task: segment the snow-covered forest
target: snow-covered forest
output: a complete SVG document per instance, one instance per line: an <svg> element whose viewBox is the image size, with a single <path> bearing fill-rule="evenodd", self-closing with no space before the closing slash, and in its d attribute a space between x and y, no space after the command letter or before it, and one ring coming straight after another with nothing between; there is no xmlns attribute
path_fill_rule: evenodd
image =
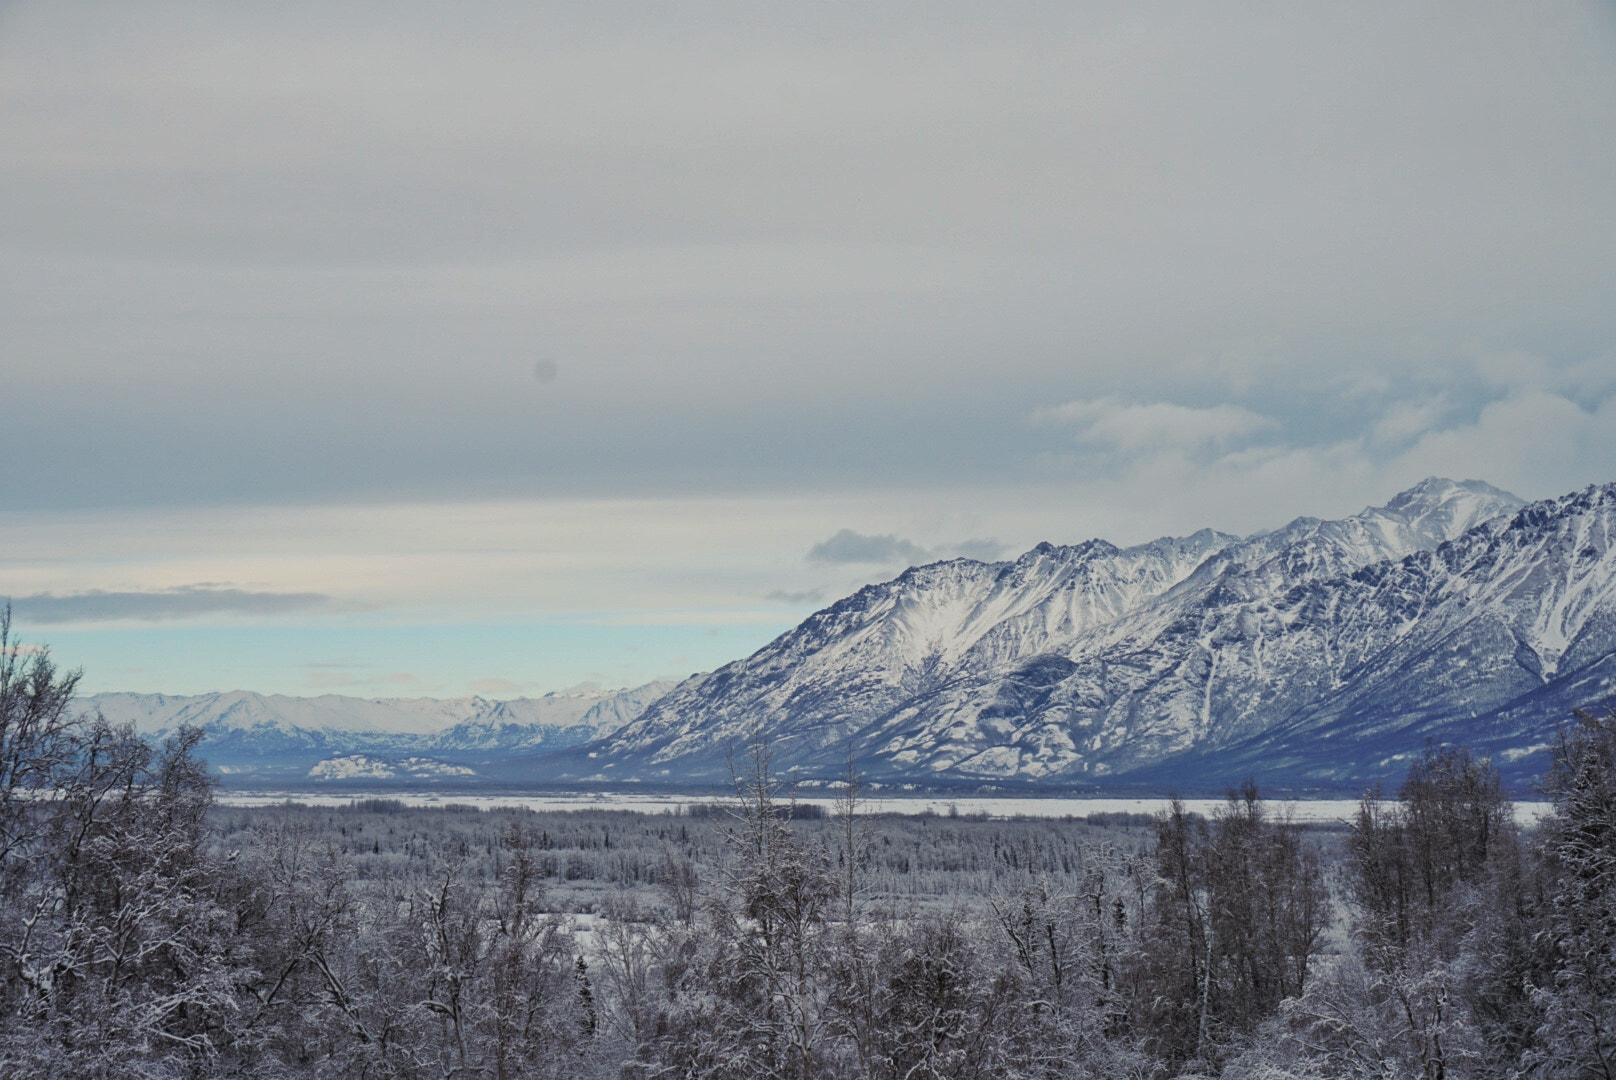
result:
<svg viewBox="0 0 1616 1080"><path fill-rule="evenodd" d="M70 707L76 678L12 642L0 665L0 1075L23 1077L847 1078L1308 1077L1591 1077L1616 1069L1616 715L1586 713L1565 733L1546 784L1555 812L1531 831L1517 827L1495 769L1461 747L1431 748L1388 802L1369 801L1350 828L1305 828L1277 818L1249 783L1208 819L1176 809L1155 819L1005 821L860 815L856 773L835 812L793 805L760 743L740 765L736 798L695 813L408 810L390 803L248 809L217 806L194 731L158 747Z"/></svg>

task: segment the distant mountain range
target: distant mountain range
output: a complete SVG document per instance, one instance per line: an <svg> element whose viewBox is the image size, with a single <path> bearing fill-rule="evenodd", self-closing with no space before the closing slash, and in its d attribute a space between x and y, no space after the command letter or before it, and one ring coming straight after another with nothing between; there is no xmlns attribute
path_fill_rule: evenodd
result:
<svg viewBox="0 0 1616 1080"><path fill-rule="evenodd" d="M406 698L367 699L337 695L306 698L239 691L191 696L107 692L84 699L83 705L116 723L134 723L140 732L159 738L186 723L207 732L202 755L222 774L240 778L387 779L388 762L396 762L398 776L465 777L466 769L432 768L429 763L474 767L469 775L482 775L484 765L516 756L574 746L609 734L636 716L675 684L656 682L628 690L549 694L541 697L499 701L476 697L452 699ZM314 766L340 758L353 758L318 769Z"/></svg>
<svg viewBox="0 0 1616 1080"><path fill-rule="evenodd" d="M1616 483L1530 504L1481 482L1429 479L1379 506L1335 522L1301 517L1277 531L1242 537L1207 530L1121 549L1100 539L1066 547L1043 543L1011 562L956 559L914 568L826 607L751 656L681 682L593 695L556 695L511 702L266 697L245 692L189 698L121 694L89 699L110 717L156 732L189 721L209 731L204 753L223 771L255 777L464 780L467 766L480 784L701 784L727 781L731 756L761 732L772 742L774 763L811 785L835 779L851 754L863 775L883 784L1023 790L1217 790L1250 775L1271 787L1338 792L1399 775L1428 740L1466 743L1492 755L1519 788L1543 772L1553 735L1577 707L1605 703L1616 682Z"/></svg>
<svg viewBox="0 0 1616 1080"><path fill-rule="evenodd" d="M1434 479L1340 522L1301 518L1274 532L1243 538L1207 531L1123 549L1098 540L1072 546L1041 544L1013 562L946 561L913 569L833 604L751 656L682 683L637 719L599 741L531 761L536 774L553 779L723 778L727 753L761 730L770 738L776 765L820 781L838 774L850 752L868 777L913 783L1124 788L1215 788L1251 775L1285 787L1341 790L1400 773L1428 739L1469 742L1492 754L1516 781L1542 772L1551 735L1575 707L1602 702L1616 677L1616 484L1531 504L1487 484Z"/></svg>

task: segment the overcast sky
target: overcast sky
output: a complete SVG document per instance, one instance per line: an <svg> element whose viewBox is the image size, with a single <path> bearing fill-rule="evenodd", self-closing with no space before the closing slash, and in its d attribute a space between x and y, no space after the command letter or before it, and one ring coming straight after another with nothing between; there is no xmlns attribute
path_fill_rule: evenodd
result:
<svg viewBox="0 0 1616 1080"><path fill-rule="evenodd" d="M1616 8L1609 4L1081 4L172 4L0 3L0 581L24 634L86 669L86 689L508 694L681 675L742 655L851 588L931 557L1012 555L1043 539L1132 541L1209 526L1240 532L1359 510L1430 474L1482 478L1531 498L1616 478Z"/></svg>

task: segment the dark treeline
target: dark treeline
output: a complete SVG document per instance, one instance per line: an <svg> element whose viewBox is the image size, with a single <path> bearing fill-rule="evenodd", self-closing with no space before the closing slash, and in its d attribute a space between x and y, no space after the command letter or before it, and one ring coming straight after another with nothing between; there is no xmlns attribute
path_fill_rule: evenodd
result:
<svg viewBox="0 0 1616 1080"><path fill-rule="evenodd" d="M1368 797L1350 830L1308 830L1276 817L1248 783L1208 819L1174 808L1148 823L875 818L859 813L856 775L833 814L798 814L770 769L767 745L754 747L731 804L696 816L407 809L385 803L247 810L217 806L192 732L154 750L128 731L70 712L74 678L7 641L0 650L0 1075L9 1077L712 1078L1321 1078L1612 1077L1616 1068L1616 717L1585 714L1560 742L1546 787L1555 812L1531 831L1518 828L1494 768L1457 747L1428 749L1391 801Z"/></svg>
<svg viewBox="0 0 1616 1080"><path fill-rule="evenodd" d="M456 862L478 876L494 874L505 834L516 828L526 832L534 865L546 882L540 905L546 912L596 914L631 901L649 903L658 896L671 861L688 864L703 882L715 882L729 860L734 806L717 813L702 805L694 815L599 809L538 812L516 808L481 810L467 806L411 807L399 801L366 799L335 807L290 803L249 809L222 805L212 810L210 851L250 850L268 831L308 834L343 857L355 884L386 880L423 865ZM1022 876L1067 876L1079 872L1101 847L1137 857L1154 843L1155 823L1150 815L1096 815L1091 819L992 820L984 816L880 815L861 823L868 836L858 867L860 894L876 909L931 910L998 894L1007 879ZM803 842L837 849L838 821L829 814L793 820L792 833Z"/></svg>

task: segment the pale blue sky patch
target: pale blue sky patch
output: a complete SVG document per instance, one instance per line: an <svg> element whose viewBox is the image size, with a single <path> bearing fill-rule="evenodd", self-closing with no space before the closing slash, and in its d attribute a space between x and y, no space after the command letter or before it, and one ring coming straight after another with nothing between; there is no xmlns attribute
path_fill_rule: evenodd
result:
<svg viewBox="0 0 1616 1080"><path fill-rule="evenodd" d="M301 695L334 693L363 696L529 696L589 683L607 687L638 685L654 679L679 678L712 668L753 650L757 643L790 628L790 618L770 624L712 625L594 623L581 621L474 623L358 627L322 624L293 627L158 627L142 629L50 631L53 656L64 666L84 668L83 693L119 690L189 694L244 688ZM325 657L342 655L347 663L331 667Z"/></svg>

